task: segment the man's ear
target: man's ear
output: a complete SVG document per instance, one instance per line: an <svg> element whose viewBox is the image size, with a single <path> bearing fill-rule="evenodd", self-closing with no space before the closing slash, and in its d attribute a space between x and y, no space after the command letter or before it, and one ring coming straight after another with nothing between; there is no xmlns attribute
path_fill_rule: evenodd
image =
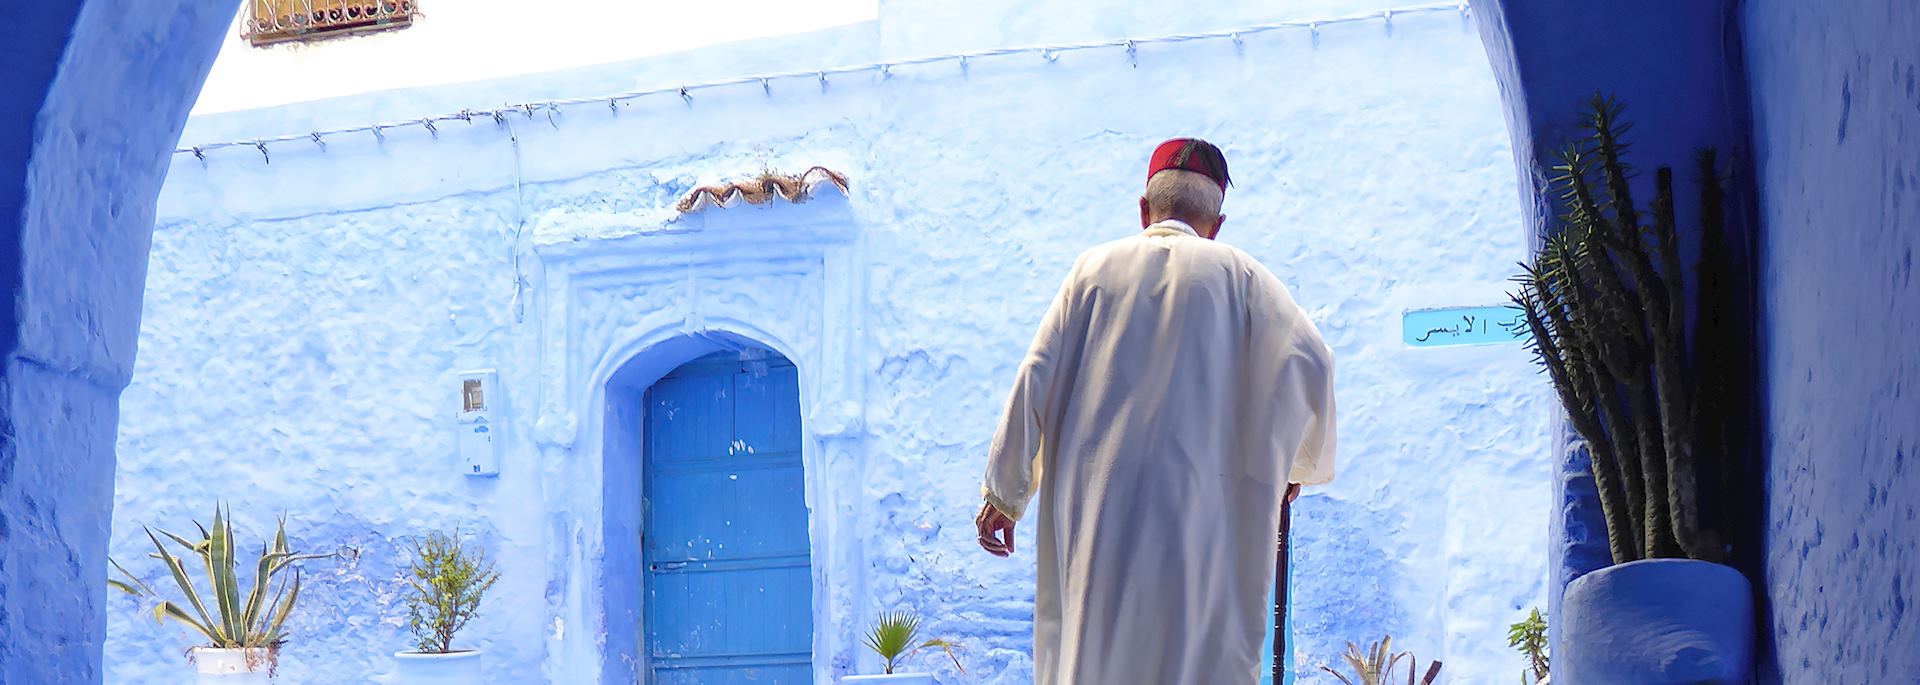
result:
<svg viewBox="0 0 1920 685"><path fill-rule="evenodd" d="M1214 223L1212 235L1209 236L1209 239L1217 239L1227 218L1224 214L1217 216Z"/></svg>
<svg viewBox="0 0 1920 685"><path fill-rule="evenodd" d="M1139 200L1139 204L1141 228L1144 229L1151 225L1150 213L1148 200L1143 196Z"/></svg>

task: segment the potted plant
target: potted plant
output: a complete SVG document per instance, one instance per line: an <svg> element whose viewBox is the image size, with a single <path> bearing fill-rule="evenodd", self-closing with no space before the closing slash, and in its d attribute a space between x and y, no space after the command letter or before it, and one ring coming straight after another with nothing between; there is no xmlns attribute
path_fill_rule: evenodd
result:
<svg viewBox="0 0 1920 685"><path fill-rule="evenodd" d="M1536 607L1526 619L1509 625L1509 646L1517 650L1527 659L1528 669L1522 673L1521 685L1544 685L1549 682L1549 658L1547 654L1547 623Z"/></svg>
<svg viewBox="0 0 1920 685"><path fill-rule="evenodd" d="M954 644L943 639L921 639L921 618L910 611L897 611L882 614L864 639L864 644L882 658L883 675L850 676L843 678L842 683L888 683L896 685L933 685L932 675L923 673L896 673L897 669L905 658L919 651L930 648L938 648L944 651L956 667L964 671L954 654Z"/></svg>
<svg viewBox="0 0 1920 685"><path fill-rule="evenodd" d="M1748 581L1736 570L1718 563L1727 552L1701 502L1700 477L1729 467L1731 389L1737 380L1721 319L1731 278L1722 218L1724 198L1712 149L1697 154L1702 249L1695 274L1702 304L1692 352L1687 354L1687 285L1679 251L1671 169L1658 168L1648 213L1638 211L1631 196L1619 104L1596 95L1584 124L1589 136L1564 148L1552 182L1561 198L1561 231L1545 240L1521 277L1516 297L1535 350L1587 451L1604 518L1613 566L1582 576L1566 587L1553 667L1560 680L1582 685L1745 684L1753 667L1752 610Z"/></svg>
<svg viewBox="0 0 1920 685"><path fill-rule="evenodd" d="M1321 670L1326 671L1345 685L1395 685L1392 679L1396 668L1403 659L1407 661L1407 685L1430 685L1436 681L1442 668L1442 662L1432 661L1423 676L1419 676L1418 659L1410 652L1393 653L1390 649L1391 636L1386 636L1380 641L1371 643L1364 651L1352 642L1347 643L1342 658L1355 675L1352 679L1328 666L1322 666Z"/></svg>
<svg viewBox="0 0 1920 685"><path fill-rule="evenodd" d="M250 565L254 573L250 584L243 585L236 568L240 555L234 540L230 514L217 506L211 530L195 522L202 536L196 541L164 531L144 529L156 551L150 556L161 561L176 584L185 604L159 599L155 590L112 559L110 563L123 579L107 581L111 587L144 599L156 599L153 609L155 620L173 619L204 637L208 644L189 649L189 660L195 665L200 685L263 685L270 682L276 669L278 652L285 639L284 625L300 593L300 576L295 562L326 556L291 553L286 540L284 517L272 541L264 544ZM206 569L206 592L196 586L182 557L199 559L196 566ZM177 555L170 546L185 552Z"/></svg>
<svg viewBox="0 0 1920 685"><path fill-rule="evenodd" d="M408 572L404 600L408 614L408 625L415 638L414 650L394 653L398 668L386 681L397 685L473 684L481 681L481 649L454 649L453 637L474 618L484 596L499 578L494 566L481 551L470 549L459 535L436 531L410 542L413 560Z"/></svg>

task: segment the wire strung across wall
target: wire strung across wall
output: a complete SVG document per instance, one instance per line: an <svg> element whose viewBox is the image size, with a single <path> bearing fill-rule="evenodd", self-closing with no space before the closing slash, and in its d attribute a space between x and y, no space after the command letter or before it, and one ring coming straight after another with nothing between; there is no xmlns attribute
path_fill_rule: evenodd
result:
<svg viewBox="0 0 1920 685"><path fill-rule="evenodd" d="M384 143L385 131L419 126L437 139L437 122L492 120L497 124L505 124L507 115L520 114L529 120L544 112L549 124L558 127L554 115L564 107L604 104L617 115L621 103L645 97L676 94L691 107L694 91L733 86L757 84L771 97L773 80L816 79L824 92L828 87L830 76L877 71L883 79L890 76L893 68L954 61L965 74L972 60L1019 54L1037 54L1047 62L1055 62L1062 53L1105 48L1123 48L1130 65L1137 67L1139 45L1225 39L1241 44L1247 35L1289 29L1306 29L1316 34L1322 26L1377 20L1390 24L1396 16L1458 11L1464 18L1470 11L1466 2L1414 6L1311 20L1297 20L1254 25L1230 30L1060 44L1027 46L945 54L851 66L766 74L591 97L571 98L509 105L496 109L464 109L454 113L381 123L271 137L200 144L176 149L175 154L191 154L204 162L208 151L234 147L253 147L270 164L269 144L308 140L325 151L326 137L367 132Z"/></svg>

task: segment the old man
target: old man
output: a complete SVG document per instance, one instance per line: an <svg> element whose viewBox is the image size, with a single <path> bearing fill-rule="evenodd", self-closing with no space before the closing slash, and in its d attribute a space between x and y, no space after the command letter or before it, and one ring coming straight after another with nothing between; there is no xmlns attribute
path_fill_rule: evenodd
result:
<svg viewBox="0 0 1920 685"><path fill-rule="evenodd" d="M1247 253L1216 241L1226 217L1219 212L1230 180L1224 154L1206 141L1184 138L1164 142L1152 154L1140 209L1141 233L1087 250L1075 262L1022 363L990 450L977 526L980 546L997 557L1014 554L1016 521L1035 520L1038 563L1034 639L1036 685L1250 685L1257 680L1283 502L1301 485L1332 479L1335 441L1333 359L1317 330L1277 277Z"/></svg>

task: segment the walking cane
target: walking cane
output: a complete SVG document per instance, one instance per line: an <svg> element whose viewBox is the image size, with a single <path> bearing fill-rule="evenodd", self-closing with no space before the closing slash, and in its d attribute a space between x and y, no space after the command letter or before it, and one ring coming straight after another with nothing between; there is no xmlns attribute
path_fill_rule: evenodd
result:
<svg viewBox="0 0 1920 685"><path fill-rule="evenodd" d="M1282 673L1286 634L1285 629L1288 606L1288 582L1290 502L1283 498L1282 508L1277 543L1277 559L1275 576L1274 625L1272 680L1273 685L1282 685L1284 681Z"/></svg>

